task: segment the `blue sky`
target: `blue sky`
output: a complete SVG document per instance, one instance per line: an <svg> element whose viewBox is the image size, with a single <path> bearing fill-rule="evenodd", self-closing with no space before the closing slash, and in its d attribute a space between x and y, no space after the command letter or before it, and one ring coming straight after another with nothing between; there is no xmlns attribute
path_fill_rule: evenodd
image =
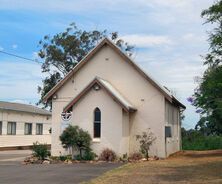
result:
<svg viewBox="0 0 222 184"><path fill-rule="evenodd" d="M133 58L142 68L160 83L173 90L176 95L187 107L185 114L186 118L183 124L186 128L192 128L198 120L198 114L195 113L195 108L187 103L186 98L192 95L196 85L193 78L202 74L204 69L200 55L204 55L208 49L207 36L206 31L211 29L207 25L203 25L203 21L200 17L201 10L210 6L214 1L212 0L203 0L199 1L193 0L117 0L113 1L99 0L89 1L91 0L37 0L0 0L0 50L6 51L26 57L35 59L38 48L38 41L42 39L44 35L53 34L63 31L70 23L75 22L79 28L90 30L95 29L102 30L107 29L109 32L118 31L121 37L136 47L135 54ZM38 101L37 87L45 76L41 73L41 68L39 64L8 56L0 53L0 100L30 103L34 103Z"/></svg>

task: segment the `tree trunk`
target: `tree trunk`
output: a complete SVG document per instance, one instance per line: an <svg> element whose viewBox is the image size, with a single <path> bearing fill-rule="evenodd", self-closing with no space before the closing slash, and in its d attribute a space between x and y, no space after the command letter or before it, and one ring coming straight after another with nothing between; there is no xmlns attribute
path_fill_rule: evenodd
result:
<svg viewBox="0 0 222 184"><path fill-rule="evenodd" d="M149 157L148 151L147 149L146 152L146 156L147 162Z"/></svg>
<svg viewBox="0 0 222 184"><path fill-rule="evenodd" d="M74 147L73 145L71 151L72 155L72 159L74 159Z"/></svg>
<svg viewBox="0 0 222 184"><path fill-rule="evenodd" d="M82 161L82 149L80 148L79 152L80 150L80 157Z"/></svg>

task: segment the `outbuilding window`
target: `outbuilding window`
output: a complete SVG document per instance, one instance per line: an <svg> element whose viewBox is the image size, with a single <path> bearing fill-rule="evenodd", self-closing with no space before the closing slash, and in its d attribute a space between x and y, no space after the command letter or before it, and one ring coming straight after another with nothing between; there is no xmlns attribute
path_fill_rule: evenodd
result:
<svg viewBox="0 0 222 184"><path fill-rule="evenodd" d="M16 135L16 122L8 122L7 127L7 134L10 135Z"/></svg>
<svg viewBox="0 0 222 184"><path fill-rule="evenodd" d="M101 136L101 112L99 108L97 107L94 111L94 138L100 138Z"/></svg>
<svg viewBox="0 0 222 184"><path fill-rule="evenodd" d="M25 135L32 135L32 123L25 123Z"/></svg>
<svg viewBox="0 0 222 184"><path fill-rule="evenodd" d="M36 126L36 135L43 135L43 124L41 123L37 123Z"/></svg>

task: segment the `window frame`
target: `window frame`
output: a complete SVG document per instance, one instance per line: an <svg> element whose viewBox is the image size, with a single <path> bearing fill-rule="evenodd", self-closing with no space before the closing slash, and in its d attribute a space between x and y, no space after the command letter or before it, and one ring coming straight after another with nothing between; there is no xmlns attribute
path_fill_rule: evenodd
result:
<svg viewBox="0 0 222 184"><path fill-rule="evenodd" d="M24 126L24 135L32 135L32 131L33 129L32 123L25 123ZM27 128L28 132L26 132L26 131L26 125L28 125L28 130ZM31 125L31 131L29 133L29 127L30 129L29 125Z"/></svg>
<svg viewBox="0 0 222 184"><path fill-rule="evenodd" d="M94 114L93 125L93 138L96 139L100 139L101 137L101 111L97 106L94 110ZM98 118L96 114L97 113L99 113L99 120L96 118ZM99 124L99 127L96 127L98 126ZM99 128L99 131L98 129Z"/></svg>
<svg viewBox="0 0 222 184"><path fill-rule="evenodd" d="M43 135L43 123L36 123L36 129L36 135ZM40 126L41 128L42 129L38 129L37 127ZM38 130L41 130L39 133Z"/></svg>
<svg viewBox="0 0 222 184"><path fill-rule="evenodd" d="M12 121L8 122L7 123L7 135L16 135L17 127L17 123L15 122L10 122ZM9 124L11 124L10 131L9 130ZM15 128L15 131L13 131L13 124Z"/></svg>

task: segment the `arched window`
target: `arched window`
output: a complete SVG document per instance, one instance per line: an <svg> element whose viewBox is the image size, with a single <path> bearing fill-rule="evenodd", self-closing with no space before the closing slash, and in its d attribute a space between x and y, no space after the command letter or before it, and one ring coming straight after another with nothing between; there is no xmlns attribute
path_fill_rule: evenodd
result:
<svg viewBox="0 0 222 184"><path fill-rule="evenodd" d="M100 138L101 136L101 112L99 108L97 107L94 111L94 138Z"/></svg>

